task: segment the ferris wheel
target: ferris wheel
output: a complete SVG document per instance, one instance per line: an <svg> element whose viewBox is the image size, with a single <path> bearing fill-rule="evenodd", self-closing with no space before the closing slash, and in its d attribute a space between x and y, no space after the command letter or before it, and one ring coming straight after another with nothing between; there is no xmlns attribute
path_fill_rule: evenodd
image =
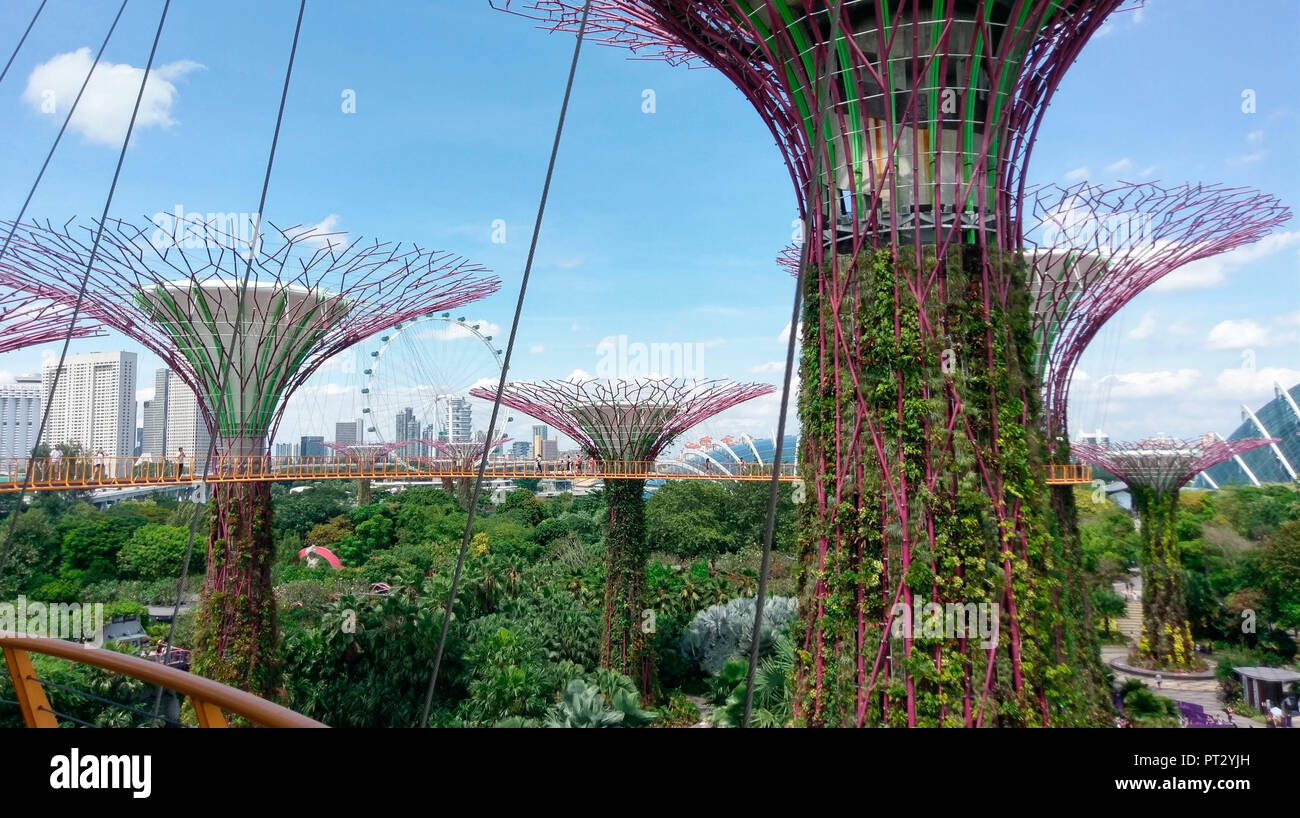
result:
<svg viewBox="0 0 1300 818"><path fill-rule="evenodd" d="M484 325L445 313L437 316L426 316L398 324L389 332L375 339L376 345L365 357L360 400L366 439L381 443L395 443L418 439L455 438L448 426L450 405L457 400L468 400L468 390L482 382L497 383L502 369L502 351L495 347L492 335L484 333Z"/></svg>

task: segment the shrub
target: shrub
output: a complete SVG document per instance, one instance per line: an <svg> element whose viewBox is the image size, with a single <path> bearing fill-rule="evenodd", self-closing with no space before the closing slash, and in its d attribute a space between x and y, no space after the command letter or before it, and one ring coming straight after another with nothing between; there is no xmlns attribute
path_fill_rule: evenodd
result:
<svg viewBox="0 0 1300 818"><path fill-rule="evenodd" d="M720 605L713 605L696 615L679 642L679 649L683 655L693 660L704 673L712 675L722 670L728 659L747 655L753 636L755 598L739 598ZM760 640L760 649L765 653L769 651L774 635L783 632L797 614L797 600L787 597L771 597L766 600Z"/></svg>

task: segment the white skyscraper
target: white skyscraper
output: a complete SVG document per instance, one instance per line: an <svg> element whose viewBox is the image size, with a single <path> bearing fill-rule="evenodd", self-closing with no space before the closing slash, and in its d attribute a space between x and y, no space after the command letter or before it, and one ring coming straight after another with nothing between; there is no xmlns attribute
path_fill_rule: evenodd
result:
<svg viewBox="0 0 1300 818"><path fill-rule="evenodd" d="M36 376L17 377L14 384L0 386L0 472L9 472L18 467L10 461L14 459L28 457L36 444L36 432L40 422L41 398L41 378Z"/></svg>
<svg viewBox="0 0 1300 818"><path fill-rule="evenodd" d="M160 460L166 454L166 433L167 429L166 412L168 390L175 377L168 369L162 368L155 371L155 386L153 399L143 403L143 413L141 455Z"/></svg>
<svg viewBox="0 0 1300 818"><path fill-rule="evenodd" d="M469 401L463 398L452 398L448 404L448 414L447 423L448 441L453 442L469 442L473 441L472 426L472 410Z"/></svg>
<svg viewBox="0 0 1300 818"><path fill-rule="evenodd" d="M200 409L199 398L179 377L169 371L166 405L166 456L170 461L178 458L180 448L184 448L186 455L186 470L192 465L199 472L203 472L210 443L210 437Z"/></svg>
<svg viewBox="0 0 1300 818"><path fill-rule="evenodd" d="M42 399L50 403L49 418L41 441L50 445L76 442L89 456L101 448L108 457L131 457L134 448L136 421L136 374L137 354L130 352L107 352L67 356L56 390L52 396L57 360L49 360L43 365L41 380Z"/></svg>

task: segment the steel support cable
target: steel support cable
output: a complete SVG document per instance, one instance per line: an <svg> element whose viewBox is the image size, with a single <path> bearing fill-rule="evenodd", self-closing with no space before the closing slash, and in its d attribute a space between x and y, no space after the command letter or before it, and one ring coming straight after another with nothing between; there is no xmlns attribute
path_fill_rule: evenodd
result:
<svg viewBox="0 0 1300 818"><path fill-rule="evenodd" d="M762 552L755 603L755 612L747 670L745 697L741 728L749 728L751 720L754 684L761 646L761 627L774 534L787 415L793 375L795 352L799 331L802 296L808 269L813 259L813 241L821 242L823 238L818 220L811 211L805 219L803 251L796 278L779 415L773 454L773 470L770 485ZM829 115L830 88L826 86L818 96L818 116L814 124L813 153L814 164L812 179L806 200L825 212L822 178L824 173L823 154L827 150L824 137L825 120ZM843 0L836 1L832 20L841 20ZM832 264L837 250L837 236L832 232ZM838 39L838 29L832 24L829 35ZM824 87L833 80L829 70L823 80ZM817 228L815 237L812 228Z"/></svg>
<svg viewBox="0 0 1300 818"><path fill-rule="evenodd" d="M458 586L470 543L472 526L505 386L518 328L555 166L592 1L585 0L545 178L505 353L489 423L483 452L479 462L467 513L467 518L457 562L444 611L443 622L422 710L420 727L427 727L431 703L438 678Z"/></svg>
<svg viewBox="0 0 1300 818"><path fill-rule="evenodd" d="M2 82L7 73L24 43L28 35L34 26L48 0L42 0L24 32L18 42L0 74L0 82Z"/></svg>
<svg viewBox="0 0 1300 818"><path fill-rule="evenodd" d="M218 396L222 395L228 385L232 362L239 343L243 318L245 295L261 233L261 225L275 156L304 14L306 0L301 0L298 13L280 99L253 231L248 250L248 261L237 291L238 306L233 329L231 343L217 391ZM175 630L191 560L196 533L204 503L195 503L188 534L187 544L177 584L177 588L163 661L166 666L171 654ZM213 461L220 430L219 417L211 431L201 484L206 490L210 484L207 479L208 468ZM155 716L160 712L163 688L159 685L155 701ZM197 461L191 460L191 474ZM217 412L219 407L210 407L211 411Z"/></svg>
<svg viewBox="0 0 1300 818"><path fill-rule="evenodd" d="M0 553L0 578L2 578L11 552L12 543L22 502L33 476L38 448L54 404L53 397L58 385L79 315L90 276L129 144L170 2L167 0L160 18L151 50L100 219L68 324L68 328L58 360L49 394L51 398L43 408L33 448L11 517L3 549ZM85 90L128 1L123 0L97 55L57 136L0 251L0 260L4 256L48 165Z"/></svg>

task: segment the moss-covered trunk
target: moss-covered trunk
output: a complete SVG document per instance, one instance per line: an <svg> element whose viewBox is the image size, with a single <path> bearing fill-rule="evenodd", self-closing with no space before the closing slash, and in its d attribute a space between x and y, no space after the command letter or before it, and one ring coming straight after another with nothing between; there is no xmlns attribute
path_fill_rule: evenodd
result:
<svg viewBox="0 0 1300 818"><path fill-rule="evenodd" d="M205 590L198 614L193 669L199 675L266 697L275 698L279 688L279 659L275 601L271 581L274 544L269 524L272 512L270 483L257 482L215 483L210 508L210 523Z"/></svg>
<svg viewBox="0 0 1300 818"><path fill-rule="evenodd" d="M1191 668L1194 664L1194 653L1189 621L1180 550L1175 527L1178 491L1159 491L1139 486L1129 486L1140 521L1143 546L1142 563L1143 589L1143 630L1138 649L1139 657L1169 668Z"/></svg>
<svg viewBox="0 0 1300 818"><path fill-rule="evenodd" d="M1034 352L1022 262L1012 258L988 266L979 249L967 246L917 260L869 250L808 276L801 365L802 476L810 484L801 527L800 610L807 631L797 656L797 717L808 725L978 726L1089 723L1096 705L1078 690L1072 658L1056 651L1057 635L1081 626L1059 610L1061 551L1051 536L1036 383L1031 372ZM935 613L940 617L911 623L911 612Z"/></svg>
<svg viewBox="0 0 1300 818"><path fill-rule="evenodd" d="M644 508L644 480L608 480L605 487L608 513L608 527L606 539L606 581L601 659L602 666L625 674L637 682L645 696L652 697L654 684L654 662L651 647L653 635L652 621L645 618L648 610L646 580L647 551Z"/></svg>

